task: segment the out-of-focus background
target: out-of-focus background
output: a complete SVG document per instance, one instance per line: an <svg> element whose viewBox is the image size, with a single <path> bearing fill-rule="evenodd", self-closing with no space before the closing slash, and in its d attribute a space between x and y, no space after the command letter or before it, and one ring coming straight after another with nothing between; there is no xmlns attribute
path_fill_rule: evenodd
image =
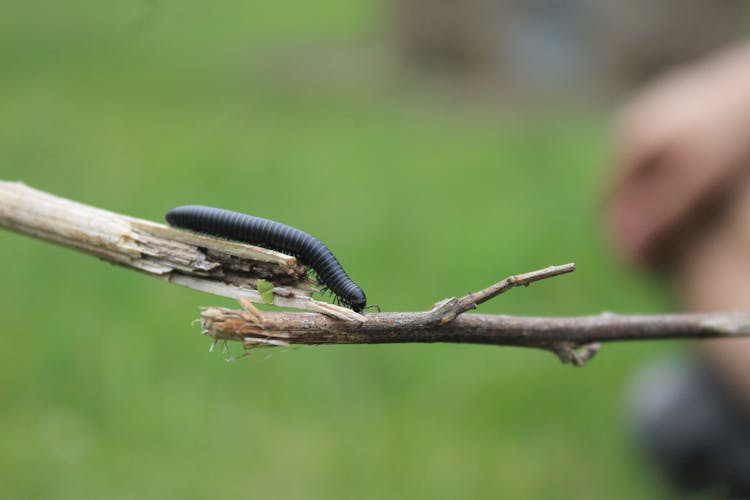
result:
<svg viewBox="0 0 750 500"><path fill-rule="evenodd" d="M490 1L432 2L422 0L275 2L129 0L124 2L6 2L0 9L0 176L100 207L156 221L177 204L202 203L252 213L302 227L328 244L373 302L390 311L424 309L437 300L483 287L506 276L556 263L578 262L577 273L509 293L481 307L481 312L571 316L602 311L653 312L671 308L667 292L654 283L615 264L600 234L600 204L606 169L611 104L623 93L669 65L690 60L740 35L744 24L739 2ZM0 231L2 346L0 350L0 496L7 498L193 498L233 496L267 498L658 498L666 491L631 443L623 400L633 366L677 346L673 342L610 345L584 370L563 366L549 353L517 349L448 345L345 346L258 351L236 363L225 363L191 322L201 306L232 302L165 284L56 246Z"/></svg>

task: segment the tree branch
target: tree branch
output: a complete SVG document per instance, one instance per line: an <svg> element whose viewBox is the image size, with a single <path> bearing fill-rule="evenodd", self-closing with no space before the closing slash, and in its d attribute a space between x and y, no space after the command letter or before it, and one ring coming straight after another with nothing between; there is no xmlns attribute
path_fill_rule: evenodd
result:
<svg viewBox="0 0 750 500"><path fill-rule="evenodd" d="M618 315L610 313L577 317L524 317L501 315L464 314L478 305L512 288L574 271L575 264L555 266L507 278L481 291L441 301L428 311L368 314L362 315L347 309L310 299L313 287L304 267L292 257L261 248L180 230L88 206L32 189L21 183L0 181L0 226L88 253L109 262L140 271L154 277L209 293L238 299L244 308L238 310L216 307L203 308L201 315L203 332L217 341L239 341L247 348L266 346L424 342L445 342L532 347L552 351L564 362L582 365L597 352L600 342L630 340L736 337L750 336L750 314L712 314ZM265 302L256 289L260 278L273 283L273 304L281 306L307 309L325 314L291 312L261 312L252 304Z"/></svg>
<svg viewBox="0 0 750 500"><path fill-rule="evenodd" d="M344 321L318 314L278 312L251 312L246 308L240 310L217 307L204 308L201 314L203 333L217 340L233 340L242 342L247 348L267 346L342 344L423 343L446 342L531 347L549 350L558 355L562 361L581 366L597 352L600 342L634 340L689 339L750 336L750 314L677 314L655 315L620 315L609 313L589 316L567 317L526 317L503 315L464 314L449 323L437 324L429 320L429 312L368 314L363 322Z"/></svg>
<svg viewBox="0 0 750 500"><path fill-rule="evenodd" d="M241 300L241 310L218 307L203 308L201 315L203 333L216 340L240 341L246 349L292 345L412 343L428 343L443 342L528 347L549 350L558 356L562 362L582 366L598 352L601 342L607 341L737 337L750 336L750 314L677 314L655 315L619 315L612 313L574 317L526 317L503 315L462 314L477 305L512 288L574 271L575 265L571 263L509 277L483 290L457 298L450 298L437 302L430 311L368 314L360 321L344 321L318 314L259 311L251 302Z"/></svg>

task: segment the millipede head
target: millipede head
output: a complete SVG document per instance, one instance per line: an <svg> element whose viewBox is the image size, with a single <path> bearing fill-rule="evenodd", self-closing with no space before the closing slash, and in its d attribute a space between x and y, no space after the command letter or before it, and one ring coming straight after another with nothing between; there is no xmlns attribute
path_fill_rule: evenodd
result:
<svg viewBox="0 0 750 500"><path fill-rule="evenodd" d="M351 308L356 312L361 313L366 306L367 300L365 294L361 289L357 289L357 290L353 292L351 297L347 297L347 301L349 302Z"/></svg>

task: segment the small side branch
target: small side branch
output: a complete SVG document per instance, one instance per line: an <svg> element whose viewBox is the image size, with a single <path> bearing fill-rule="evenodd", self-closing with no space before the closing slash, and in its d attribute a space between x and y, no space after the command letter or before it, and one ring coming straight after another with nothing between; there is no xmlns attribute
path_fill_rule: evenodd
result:
<svg viewBox="0 0 750 500"><path fill-rule="evenodd" d="M515 287L528 286L534 282L572 272L575 270L575 262L562 265L552 266L543 269L509 277L476 293L469 293L461 298L450 298L437 303L430 312L434 321L443 324L453 321L457 316L467 311L474 309L479 305Z"/></svg>

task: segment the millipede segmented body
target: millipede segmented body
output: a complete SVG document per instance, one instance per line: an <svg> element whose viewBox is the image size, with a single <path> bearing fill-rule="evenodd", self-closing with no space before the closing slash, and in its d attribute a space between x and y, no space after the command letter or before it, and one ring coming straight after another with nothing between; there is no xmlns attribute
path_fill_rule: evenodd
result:
<svg viewBox="0 0 750 500"><path fill-rule="evenodd" d="M166 220L170 225L199 232L247 243L293 255L313 269L324 286L330 290L343 304L358 312L362 311L366 304L366 296L363 290L351 280L331 251L317 239L304 231L275 221L223 209L196 205L175 207L166 214Z"/></svg>

